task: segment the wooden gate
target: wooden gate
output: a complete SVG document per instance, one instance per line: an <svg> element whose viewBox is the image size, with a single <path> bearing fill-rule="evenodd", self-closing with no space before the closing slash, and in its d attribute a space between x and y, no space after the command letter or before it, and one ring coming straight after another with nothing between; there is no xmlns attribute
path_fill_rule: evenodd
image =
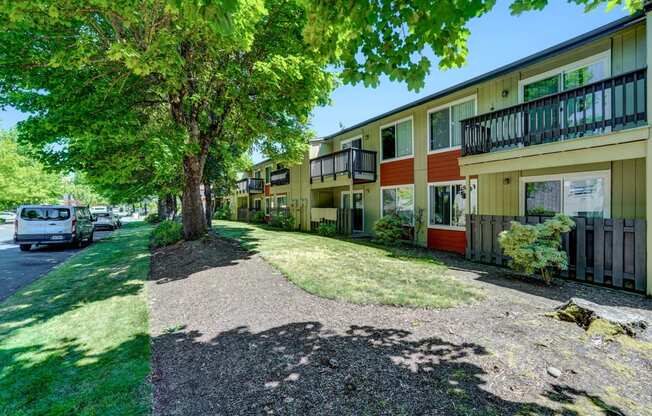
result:
<svg viewBox="0 0 652 416"><path fill-rule="evenodd" d="M561 276L580 281L586 281L617 288L622 288L642 292L646 292L646 221L639 219L610 219L574 217L575 227L571 232L563 236L562 246L569 256L569 269L561 273ZM510 229L512 220L524 224L536 224L544 221L550 217L533 216L521 217L481 215L468 215L466 225L466 258L470 260L498 265L507 265L509 258L503 254L497 238L501 231Z"/></svg>

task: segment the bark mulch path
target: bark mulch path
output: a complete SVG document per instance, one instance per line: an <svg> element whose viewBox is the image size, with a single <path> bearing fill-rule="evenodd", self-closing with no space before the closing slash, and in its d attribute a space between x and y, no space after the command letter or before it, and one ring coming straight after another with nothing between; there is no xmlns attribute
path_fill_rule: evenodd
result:
<svg viewBox="0 0 652 416"><path fill-rule="evenodd" d="M454 276L484 288L488 299L472 305L445 310L433 310L353 305L312 296L293 285L257 255L248 253L229 241L211 238L202 241L182 243L155 252L152 258L152 277L148 287L153 356L154 415L532 415L547 414L576 415L652 415L652 349L639 350L600 338L592 338L576 325L547 318L543 314L574 295L607 305L620 305L651 318L652 302L644 297L562 281L551 287L506 276L504 270L465 262L456 257L442 255ZM550 374L551 366L561 371L557 378Z"/></svg>

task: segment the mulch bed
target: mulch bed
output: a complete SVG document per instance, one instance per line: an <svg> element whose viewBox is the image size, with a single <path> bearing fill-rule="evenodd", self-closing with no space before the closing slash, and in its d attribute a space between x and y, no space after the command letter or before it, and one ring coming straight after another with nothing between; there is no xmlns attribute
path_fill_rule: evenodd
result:
<svg viewBox="0 0 652 416"><path fill-rule="evenodd" d="M587 337L585 331L574 324L550 319L544 314L573 295L608 304L619 304L649 317L652 304L643 297L559 281L552 287L503 276L501 269L467 263L455 257L442 256L456 277L485 289L488 298L480 303L447 310L432 310L356 305L318 298L295 287L257 255L246 252L232 242L213 237L201 241L185 242L156 251L152 257L151 280L148 287L153 355L154 414L161 415L249 414L320 415L486 415L519 414L605 414L652 415L652 353L627 349L618 342Z"/></svg>

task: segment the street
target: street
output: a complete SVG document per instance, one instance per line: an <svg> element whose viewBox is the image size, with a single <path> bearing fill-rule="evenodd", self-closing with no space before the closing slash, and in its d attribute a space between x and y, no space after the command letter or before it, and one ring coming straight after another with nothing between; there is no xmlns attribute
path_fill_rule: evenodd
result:
<svg viewBox="0 0 652 416"><path fill-rule="evenodd" d="M18 246L13 243L14 224L0 224L0 301L42 276L55 266L82 249L72 248L66 245L58 246L46 246L34 247L28 252L21 252ZM97 241L109 235L111 231L96 231L93 240Z"/></svg>

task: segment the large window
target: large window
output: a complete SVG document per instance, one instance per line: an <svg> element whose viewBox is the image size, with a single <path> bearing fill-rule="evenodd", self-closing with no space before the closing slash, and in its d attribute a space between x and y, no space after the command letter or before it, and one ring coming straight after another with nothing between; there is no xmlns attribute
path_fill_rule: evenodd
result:
<svg viewBox="0 0 652 416"><path fill-rule="evenodd" d="M351 139L345 140L341 142L341 150L345 150L350 148L361 149L362 147L362 137L358 137Z"/></svg>
<svg viewBox="0 0 652 416"><path fill-rule="evenodd" d="M413 155L412 118L401 121L385 126L381 128L381 156L383 161L399 158L411 156Z"/></svg>
<svg viewBox="0 0 652 416"><path fill-rule="evenodd" d="M270 183L270 181L271 167L269 166L267 167L265 167L265 183L268 184Z"/></svg>
<svg viewBox="0 0 652 416"><path fill-rule="evenodd" d="M287 208L287 196L285 195L281 196L277 196L276 199L276 205L279 209L283 209Z"/></svg>
<svg viewBox="0 0 652 416"><path fill-rule="evenodd" d="M260 211L262 206L262 202L261 199L255 199L254 202L254 210L256 211Z"/></svg>
<svg viewBox="0 0 652 416"><path fill-rule="evenodd" d="M404 225L412 225L414 218L414 189L413 185L408 185L406 186L401 186L382 188L382 215L397 214L403 221Z"/></svg>
<svg viewBox="0 0 652 416"><path fill-rule="evenodd" d="M429 150L434 151L457 147L461 145L461 138L462 134L460 121L475 115L476 111L476 102L475 98L466 99L428 112L429 134Z"/></svg>
<svg viewBox="0 0 652 416"><path fill-rule="evenodd" d="M269 197L265 197L265 215L270 215L271 205L271 198Z"/></svg>
<svg viewBox="0 0 652 416"><path fill-rule="evenodd" d="M473 214L477 213L477 180L473 178L470 182L470 192L467 192L465 181L459 181L435 183L429 184L429 216L428 223L431 228L444 228L463 229L465 226L466 203L470 203L470 213Z"/></svg>
<svg viewBox="0 0 652 416"><path fill-rule="evenodd" d="M261 177L261 172L260 170L256 170L254 173L254 177L258 179L262 178Z"/></svg>
<svg viewBox="0 0 652 416"><path fill-rule="evenodd" d="M526 215L553 215L561 212L572 216L610 218L610 171L601 171L599 172L580 173L561 175L521 178L522 212Z"/></svg>

